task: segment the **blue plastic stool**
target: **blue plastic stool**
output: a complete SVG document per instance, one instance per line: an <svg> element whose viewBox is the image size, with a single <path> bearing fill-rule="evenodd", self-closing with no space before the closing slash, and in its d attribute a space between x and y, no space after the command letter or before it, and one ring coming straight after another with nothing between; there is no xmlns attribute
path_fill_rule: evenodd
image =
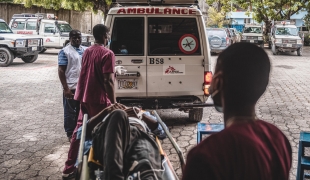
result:
<svg viewBox="0 0 310 180"><path fill-rule="evenodd" d="M304 155L304 148L306 147L310 147L310 132L300 132L299 148L298 151L298 158L297 173L296 180L302 180L305 178L303 177L309 178L310 176L309 174L304 174L304 170L310 170L310 157Z"/></svg>
<svg viewBox="0 0 310 180"><path fill-rule="evenodd" d="M220 131L224 129L224 124L210 123L198 123L197 126L197 145L202 139L202 135L205 134L212 134Z"/></svg>

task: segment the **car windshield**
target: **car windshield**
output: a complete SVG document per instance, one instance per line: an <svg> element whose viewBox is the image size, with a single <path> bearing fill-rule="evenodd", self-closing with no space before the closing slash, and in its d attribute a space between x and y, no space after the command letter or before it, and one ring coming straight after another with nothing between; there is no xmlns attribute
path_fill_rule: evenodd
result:
<svg viewBox="0 0 310 180"><path fill-rule="evenodd" d="M72 29L70 25L71 24L62 24L58 23L57 26L60 32L70 32Z"/></svg>
<svg viewBox="0 0 310 180"><path fill-rule="evenodd" d="M298 31L297 28L281 27L282 28L277 28L275 32L276 35L291 35L296 36L298 35Z"/></svg>
<svg viewBox="0 0 310 180"><path fill-rule="evenodd" d="M0 22L0 33L13 33L11 29L9 27L5 22Z"/></svg>
<svg viewBox="0 0 310 180"><path fill-rule="evenodd" d="M243 34L244 33L260 33L258 34L262 33L261 27L245 27Z"/></svg>
<svg viewBox="0 0 310 180"><path fill-rule="evenodd" d="M223 30L216 30L208 29L207 32L209 37L214 36L226 37L226 32Z"/></svg>

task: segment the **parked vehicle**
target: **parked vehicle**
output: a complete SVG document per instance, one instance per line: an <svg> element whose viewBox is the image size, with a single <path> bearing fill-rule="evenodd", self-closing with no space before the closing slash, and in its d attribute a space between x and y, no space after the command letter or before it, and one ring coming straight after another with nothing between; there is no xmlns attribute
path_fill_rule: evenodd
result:
<svg viewBox="0 0 310 180"><path fill-rule="evenodd" d="M297 51L297 56L302 56L303 44L302 36L299 32L297 27L296 26L294 21L275 21L270 33L269 34L269 47L272 51L274 55L280 54L278 53L281 52L293 52Z"/></svg>
<svg viewBox="0 0 310 180"><path fill-rule="evenodd" d="M261 24L247 23L249 24L245 24L244 30L243 30L241 42L247 42L259 45L262 48L264 48L264 41L263 30L263 26Z"/></svg>
<svg viewBox="0 0 310 180"><path fill-rule="evenodd" d="M235 28L230 28L231 32L233 33L235 37L234 36L235 41L234 39L235 42L233 43L241 42L241 35L237 29Z"/></svg>
<svg viewBox="0 0 310 180"><path fill-rule="evenodd" d="M163 1L153 0L135 0L134 3L130 0L114 0L118 4L109 10L105 23L111 29L111 43L109 47L115 54L117 67L122 66L124 72L116 75L116 94L118 102L132 106L139 106L146 109L164 109L177 108L189 113L189 119L192 121L199 121L202 119L203 109L201 108L209 95L208 88L212 80L210 53L208 45L205 27L205 23L201 12L193 0L167 0ZM127 51L123 51L126 46ZM121 52L129 52L124 54Z"/></svg>
<svg viewBox="0 0 310 180"><path fill-rule="evenodd" d="M53 14L46 14L42 13L32 14L23 13L25 14L14 14L9 24L14 34L23 34L28 36L33 35L41 36L43 39L44 46L48 48L63 48L65 41L69 39L69 33L72 29L69 23L65 21L58 20ZM90 34L86 34L82 33L82 45L86 46L90 46L94 41L94 37Z"/></svg>
<svg viewBox="0 0 310 180"><path fill-rule="evenodd" d="M21 35L13 34L12 30L9 27L3 19L0 19L0 67L5 67L10 65L16 57L20 58L26 63L32 63L36 61L38 57L38 53L42 50L43 50L43 46L42 45L43 39L38 37L33 36L31 37L26 37L25 35Z"/></svg>
<svg viewBox="0 0 310 180"><path fill-rule="evenodd" d="M213 53L219 53L226 49L227 47L233 43L233 41L230 37L229 30L226 28L209 28L205 29L207 30L208 39L210 46L210 52Z"/></svg>

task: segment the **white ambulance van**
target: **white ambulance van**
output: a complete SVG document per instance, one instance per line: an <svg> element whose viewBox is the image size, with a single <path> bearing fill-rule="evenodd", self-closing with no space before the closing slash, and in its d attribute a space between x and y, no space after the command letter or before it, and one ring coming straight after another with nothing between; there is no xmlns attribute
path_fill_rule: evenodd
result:
<svg viewBox="0 0 310 180"><path fill-rule="evenodd" d="M54 14L37 13L35 14L24 13L20 14L14 14L9 24L14 34L34 35L39 36L43 38L44 47L53 48L62 48L64 45L66 40L69 40L69 33L72 29L69 23L65 21L57 20ZM90 34L86 34L82 33L82 45L86 46L90 46L94 41L94 37Z"/></svg>
<svg viewBox="0 0 310 180"><path fill-rule="evenodd" d="M177 108L189 113L189 121L201 121L204 107L209 105L205 103L209 95L208 88L211 82L212 76L211 68L210 51L208 43L204 19L201 12L198 7L198 2L194 0L113 0L113 6L108 13L105 23L110 29L111 37L111 42L109 48L115 53L116 59L116 69L119 70L116 77L116 91L117 101L124 104L132 106L139 106L145 109L172 109Z"/></svg>

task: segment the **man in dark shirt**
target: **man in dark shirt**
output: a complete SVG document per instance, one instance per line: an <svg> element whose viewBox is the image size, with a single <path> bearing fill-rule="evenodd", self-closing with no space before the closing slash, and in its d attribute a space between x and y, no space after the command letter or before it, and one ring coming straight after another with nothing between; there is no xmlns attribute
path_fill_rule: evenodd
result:
<svg viewBox="0 0 310 180"><path fill-rule="evenodd" d="M257 118L255 114L255 106L257 101L265 91L269 81L270 63L268 56L264 50L252 44L246 43L237 43L229 47L219 55L216 66L215 73L210 89L209 89L216 107L223 110L224 116L225 129L218 133L214 134L207 138L191 150L188 154L187 159L187 163L184 169L183 180L219 179L224 180L272 180L279 179L283 180L288 179L292 161L292 150L289 141L281 131L273 125Z"/></svg>
<svg viewBox="0 0 310 180"><path fill-rule="evenodd" d="M105 108L116 102L114 88L114 75L115 57L113 52L105 47L108 43L109 37L109 30L105 25L99 24L94 26L93 30L93 34L95 39L95 44L90 47L84 52L82 60L82 65L79 79L74 97L74 99L80 101L81 106L76 127L72 136L71 142L68 154L68 158L65 164L63 172L63 179L70 179L75 176L74 173L75 168L74 165L76 161L80 141L76 139L76 132L82 124L83 115L88 114L89 118L93 117Z"/></svg>

